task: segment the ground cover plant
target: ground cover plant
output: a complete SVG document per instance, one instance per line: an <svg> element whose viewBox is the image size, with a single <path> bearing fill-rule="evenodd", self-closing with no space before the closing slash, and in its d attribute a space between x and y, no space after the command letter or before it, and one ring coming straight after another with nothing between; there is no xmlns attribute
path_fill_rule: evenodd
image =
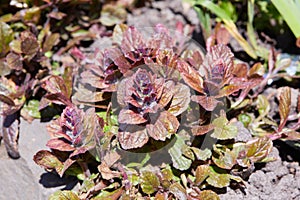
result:
<svg viewBox="0 0 300 200"><path fill-rule="evenodd" d="M221 23L212 30L215 34L207 35L206 50L202 49L190 38L195 28L178 22L176 27L169 28L162 24L157 24L153 27L143 28L122 24L126 19L126 12L138 4L125 4L122 0L118 3L107 2L93 15L98 2L94 1L29 1L26 5L34 6L24 10L28 15L23 16L21 11L1 18L2 55L1 90L2 137L10 157L19 158L17 146L19 116L31 121L35 118L51 120L47 128L51 138L47 144L48 150L41 150L32 157L37 164L59 176L74 176L78 178L80 187L77 191L68 190L58 191L51 195L50 199L219 199L218 194L222 188L235 187L244 190L245 181L255 169L257 163L271 162L275 159L269 155L272 150L274 140L291 141L300 141L300 96L298 87L293 86L299 77L299 66L292 66L292 60L284 57L273 48L259 47L240 38L235 31L229 33L238 39L247 54L252 57L249 63L239 60L228 46L229 42L218 39L218 34L226 35L225 29L220 33ZM203 14L199 6L206 6L210 11L214 4L197 1L194 5L199 15ZM67 16L63 13L70 9L80 9L82 15ZM231 27L235 24L222 15L225 27ZM48 16L48 21L42 26L37 16L43 17ZM89 47L94 40L104 42L91 48ZM255 5L249 1L249 9ZM61 28L72 21L69 27Z"/></svg>

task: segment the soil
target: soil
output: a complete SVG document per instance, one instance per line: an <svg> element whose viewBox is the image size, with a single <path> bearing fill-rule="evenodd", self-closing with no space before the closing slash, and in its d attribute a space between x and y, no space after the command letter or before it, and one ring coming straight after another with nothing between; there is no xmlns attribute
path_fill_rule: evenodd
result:
<svg viewBox="0 0 300 200"><path fill-rule="evenodd" d="M47 199L50 194L59 189L70 189L76 187L77 183L76 179L71 177L66 177L60 178L54 174L45 171L34 163L32 159L34 154L39 150L45 149L45 145L49 137L46 131L46 123L42 123L35 119L31 125L22 120L21 125L19 144L19 149L21 154L21 158L17 160L13 160L7 156L4 146L0 145L0 183L1 187L0 200L4 200L8 199L12 200L16 199L31 200ZM300 174L299 157L300 153L299 149L295 149L283 142L276 142L273 149L271 156L277 160L266 164L255 165L256 169L245 182L245 188L227 188L221 192L220 197L223 200L247 199L248 200L264 200L268 199L277 200L300 200ZM203 44L203 39L201 36L199 22L196 14L194 10L183 7L181 1L166 0L154 2L146 7L135 9L128 17L127 24L139 27L153 27L155 24L160 23L174 29L177 21L181 21L185 24L191 24L195 26L195 32L193 37L198 43Z"/></svg>

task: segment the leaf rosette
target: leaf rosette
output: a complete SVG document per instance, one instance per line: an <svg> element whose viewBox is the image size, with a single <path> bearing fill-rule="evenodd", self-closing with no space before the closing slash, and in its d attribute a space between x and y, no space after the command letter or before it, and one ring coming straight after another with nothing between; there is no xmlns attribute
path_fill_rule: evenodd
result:
<svg viewBox="0 0 300 200"><path fill-rule="evenodd" d="M121 110L118 116L119 128L118 138L122 148L125 149L131 149L141 147L148 142L149 138L153 138L155 140L165 141L166 139L170 139L172 135L176 133L180 124L177 118L177 116L184 112L188 108L190 93L190 91L188 87L178 82L171 80L165 80L164 78L158 77L151 72L140 68L131 76L122 80L118 86L117 95L117 100Z"/></svg>
<svg viewBox="0 0 300 200"><path fill-rule="evenodd" d="M68 151L73 152L70 157L78 155L83 153L94 148L96 144L96 139L100 137L103 133L102 130L103 126L103 122L101 118L94 112L94 109L90 108L85 112L79 109L75 106L67 106L63 111L59 119L52 122L48 128L48 130L52 137L53 138L48 141L47 145L49 148L54 149L61 151Z"/></svg>

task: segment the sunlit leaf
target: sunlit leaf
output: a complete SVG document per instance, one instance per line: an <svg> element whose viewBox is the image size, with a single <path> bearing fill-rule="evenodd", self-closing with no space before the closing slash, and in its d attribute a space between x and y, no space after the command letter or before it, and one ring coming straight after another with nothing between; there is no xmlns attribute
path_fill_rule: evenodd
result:
<svg viewBox="0 0 300 200"><path fill-rule="evenodd" d="M261 63L257 63L253 65L248 72L248 76L250 77L255 76L263 76L265 73L265 69L264 65L261 64Z"/></svg>
<svg viewBox="0 0 300 200"><path fill-rule="evenodd" d="M268 100L266 96L262 95L259 95L257 101L257 105L259 113L262 116L266 116L267 114L270 110L270 105Z"/></svg>
<svg viewBox="0 0 300 200"><path fill-rule="evenodd" d="M32 119L37 119L41 118L41 115L39 109L39 101L37 100L31 100L26 104L24 105L21 111L21 115L26 119L29 119L29 121Z"/></svg>
<svg viewBox="0 0 300 200"><path fill-rule="evenodd" d="M191 99L196 102L200 104L205 110L209 111L213 111L216 107L219 102L219 101L214 98L215 97L209 96L199 96L193 95Z"/></svg>
<svg viewBox="0 0 300 200"><path fill-rule="evenodd" d="M246 152L247 157L251 159L254 162L258 162L266 158L271 151L273 146L272 140L266 137L261 137L263 138L257 138L246 143Z"/></svg>
<svg viewBox="0 0 300 200"><path fill-rule="evenodd" d="M171 157L173 164L173 166L177 169L182 170L186 170L191 166L192 162L190 159L184 157L183 154L183 150L187 147L185 143L183 138L180 136L176 136L176 140L174 144L168 151Z"/></svg>
<svg viewBox="0 0 300 200"><path fill-rule="evenodd" d="M131 110L127 109L122 109L119 114L118 117L118 121L119 123L132 124L141 124L147 122L147 118L146 120L140 113L137 113Z"/></svg>
<svg viewBox="0 0 300 200"><path fill-rule="evenodd" d="M123 193L124 195L124 189L122 188L121 188L111 191L102 190L98 195L90 199L93 200L103 200L118 199Z"/></svg>
<svg viewBox="0 0 300 200"><path fill-rule="evenodd" d="M158 188L160 184L160 182L157 176L152 172L148 171L143 171L141 177L142 181L141 183L141 187L144 193L148 194L149 195L155 192Z"/></svg>
<svg viewBox="0 0 300 200"><path fill-rule="evenodd" d="M124 32L121 47L122 51L125 56L133 61L136 61L142 59L138 56L137 58L136 56L138 52L139 54L138 50L141 49L139 48L145 46L145 42L142 40L144 40L140 32L135 27L131 26Z"/></svg>
<svg viewBox="0 0 300 200"><path fill-rule="evenodd" d="M76 148L72 147L70 143L63 140L64 139L52 138L54 139L50 139L47 143L46 146L52 149L54 149L62 151L74 151L75 149Z"/></svg>
<svg viewBox="0 0 300 200"><path fill-rule="evenodd" d="M187 199L186 189L179 183L177 182L175 183L173 183L170 187L169 189L172 194L178 199Z"/></svg>
<svg viewBox="0 0 300 200"><path fill-rule="evenodd" d="M0 53L3 57L9 49L9 44L13 39L13 31L8 24L4 23L5 22L0 21Z"/></svg>
<svg viewBox="0 0 300 200"><path fill-rule="evenodd" d="M230 169L237 163L237 159L239 155L239 154L242 149L238 148L239 147L234 148L231 150L227 148L226 149L222 151L221 149L217 149L216 144L214 147L215 153L212 158L213 162L219 167L223 169Z"/></svg>
<svg viewBox="0 0 300 200"><path fill-rule="evenodd" d="M100 172L103 179L108 180L115 178L120 176L120 172L115 171L110 169L106 162L102 162L98 167L99 172Z"/></svg>
<svg viewBox="0 0 300 200"><path fill-rule="evenodd" d="M195 184L198 185L202 184L204 180L208 177L210 173L210 169L208 165L199 165L196 170L195 175L196 179L195 180Z"/></svg>
<svg viewBox="0 0 300 200"><path fill-rule="evenodd" d="M290 87L284 87L279 89L279 105L280 123L280 129L284 126L286 122L290 111L291 101L291 91Z"/></svg>
<svg viewBox="0 0 300 200"><path fill-rule="evenodd" d="M237 135L238 131L237 127L232 124L229 122L228 121L225 116L220 116L220 117L213 120L212 124L215 126L214 131L211 136L211 137L216 138L221 140L232 139Z"/></svg>
<svg viewBox="0 0 300 200"><path fill-rule="evenodd" d="M121 45L123 34L128 28L129 27L125 24L118 24L114 27L113 34L113 41L118 44Z"/></svg>
<svg viewBox="0 0 300 200"><path fill-rule="evenodd" d="M207 124L209 125L195 126L192 128L192 133L197 136L198 135L203 135L214 129L214 126L211 124Z"/></svg>
<svg viewBox="0 0 300 200"><path fill-rule="evenodd" d="M197 159L200 160L204 161L210 158L212 154L211 150L210 150L207 148L203 150L201 149L199 149L195 147L191 147L191 149L194 153Z"/></svg>
<svg viewBox="0 0 300 200"><path fill-rule="evenodd" d="M49 196L49 200L80 200L80 199L76 193L72 191L68 190L60 191L61 190L57 191L51 195Z"/></svg>
<svg viewBox="0 0 300 200"><path fill-rule="evenodd" d="M63 167L63 163L54 155L49 151L45 150L41 150L34 155L33 160L39 165L43 167L47 170L51 171L54 170L59 173L62 171Z"/></svg>
<svg viewBox="0 0 300 200"><path fill-rule="evenodd" d="M141 147L145 144L147 143L149 138L147 134L146 129L140 130L136 127L131 127L127 126L118 131L120 132L118 134L118 139L123 149L131 149Z"/></svg>
<svg viewBox="0 0 300 200"><path fill-rule="evenodd" d="M202 192L201 190L200 196L201 200L220 200L219 196L214 191L210 190L203 190Z"/></svg>
<svg viewBox="0 0 300 200"><path fill-rule="evenodd" d="M174 91L174 95L169 108L168 111L169 112L175 116L177 116L183 112L187 109L190 101L190 91L188 87L182 84L179 84L175 86Z"/></svg>
<svg viewBox="0 0 300 200"><path fill-rule="evenodd" d="M29 8L24 10L23 17L24 20L30 22L38 23L38 22L40 18L41 11L40 7L34 7L36 6Z"/></svg>
<svg viewBox="0 0 300 200"><path fill-rule="evenodd" d="M153 119L154 123L148 124L146 126L147 131L148 135L156 140L160 140L164 141L168 138L169 138L174 134L175 134L179 126L179 123L176 117L170 113L166 111L165 111L161 113L160 113L157 119Z"/></svg>
<svg viewBox="0 0 300 200"><path fill-rule="evenodd" d="M198 72L187 63L182 61L179 61L177 67L177 68L181 75L184 81L192 88L197 91L201 93L203 93L203 79Z"/></svg>
<svg viewBox="0 0 300 200"><path fill-rule="evenodd" d="M206 180L209 185L219 188L221 188L229 186L230 182L230 178L231 178L230 174L226 173L226 171L221 170L215 167L210 167L209 177Z"/></svg>

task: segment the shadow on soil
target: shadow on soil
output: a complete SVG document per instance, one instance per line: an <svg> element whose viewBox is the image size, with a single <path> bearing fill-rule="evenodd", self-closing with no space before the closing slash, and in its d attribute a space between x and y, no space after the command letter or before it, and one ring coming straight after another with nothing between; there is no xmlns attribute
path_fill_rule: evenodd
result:
<svg viewBox="0 0 300 200"><path fill-rule="evenodd" d="M71 190L75 187L78 182L78 180L76 177L68 176L64 176L61 178L56 174L49 172L45 172L47 173L43 173L40 177L39 183L41 184L46 188L52 188L62 186L66 186L61 190Z"/></svg>

